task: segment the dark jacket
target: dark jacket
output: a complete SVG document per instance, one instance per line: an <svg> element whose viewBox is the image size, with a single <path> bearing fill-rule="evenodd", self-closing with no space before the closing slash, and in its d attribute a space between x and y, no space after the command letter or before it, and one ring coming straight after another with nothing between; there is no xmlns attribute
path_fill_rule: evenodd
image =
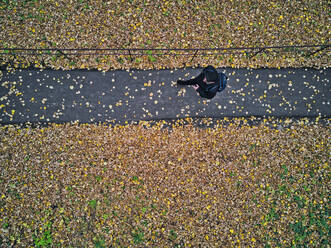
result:
<svg viewBox="0 0 331 248"><path fill-rule="evenodd" d="M212 99L216 94L219 88L219 79L217 82L216 82L212 84L206 84L203 80L205 76L204 72L202 72L196 77L192 79L188 80L185 81L186 84L193 85L198 85L199 87L197 90L200 96L208 99ZM218 87L212 87L214 86L218 86Z"/></svg>

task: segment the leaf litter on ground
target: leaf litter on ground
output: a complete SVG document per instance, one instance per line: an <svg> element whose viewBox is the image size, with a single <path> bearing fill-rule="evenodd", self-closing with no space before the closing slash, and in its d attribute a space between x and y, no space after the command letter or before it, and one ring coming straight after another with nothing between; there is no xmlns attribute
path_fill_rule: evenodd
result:
<svg viewBox="0 0 331 248"><path fill-rule="evenodd" d="M27 246L50 243L54 246L92 246L96 244L110 246L197 246L226 247L237 246L248 247L264 245L268 247L292 245L315 247L324 247L328 237L328 217L330 128L316 124L294 124L290 127L279 130L263 124L255 126L230 123L202 129L189 124L185 125L178 121L169 130L161 121L152 126L147 123L123 126L57 124L36 128L8 126L1 127L1 154L0 158L1 170L1 223L0 236L4 246L16 245Z"/></svg>

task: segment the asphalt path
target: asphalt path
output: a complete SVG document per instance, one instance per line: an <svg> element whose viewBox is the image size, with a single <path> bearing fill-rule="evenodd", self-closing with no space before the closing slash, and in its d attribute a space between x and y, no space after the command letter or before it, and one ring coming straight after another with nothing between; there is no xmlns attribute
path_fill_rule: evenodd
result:
<svg viewBox="0 0 331 248"><path fill-rule="evenodd" d="M175 82L179 79L186 79L194 77L200 73L201 69L186 68L174 70L119 70L106 72L83 70L64 71L58 70L20 69L13 72L5 71L0 79L0 124L48 123L65 123L69 122L90 123L117 123L122 124L134 121L149 120L170 120L189 117L196 118L210 117L214 118L233 117L276 117L285 118L290 117L327 118L331 117L331 86L330 82L331 74L331 69L294 68L282 69L243 69L221 68L217 69L229 77L227 88L210 100L204 99L197 95L192 86L178 86Z"/></svg>

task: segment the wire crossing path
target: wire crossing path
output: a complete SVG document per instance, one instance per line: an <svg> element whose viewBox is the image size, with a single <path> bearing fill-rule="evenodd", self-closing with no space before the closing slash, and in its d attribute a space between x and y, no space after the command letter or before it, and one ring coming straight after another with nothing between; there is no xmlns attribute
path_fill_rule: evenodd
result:
<svg viewBox="0 0 331 248"><path fill-rule="evenodd" d="M230 47L208 48L6 48L0 47L0 55L4 56L8 55L21 56L50 55L73 56L87 55L108 56L129 56L133 61L133 56L164 56L168 55L177 56L191 56L190 63L196 56L217 55L223 55L227 54L240 55L245 54L248 58L252 58L261 53L294 53L308 57L321 52L329 51L331 44L325 44L290 45L282 46L272 46L238 47Z"/></svg>
<svg viewBox="0 0 331 248"><path fill-rule="evenodd" d="M228 87L211 100L200 98L191 86L178 86L175 82L180 78L185 79L193 77L199 74L201 69L186 68L174 70L117 70L104 73L97 71L77 70L71 71L28 69L17 70L13 72L4 71L0 83L0 124L38 123L63 123L77 121L84 123L115 122L121 124L133 121L173 119L190 117L195 118L210 117L214 118L259 116L260 117L288 117L331 118L331 86L330 82L331 74L331 69L254 69L217 68L229 76Z"/></svg>

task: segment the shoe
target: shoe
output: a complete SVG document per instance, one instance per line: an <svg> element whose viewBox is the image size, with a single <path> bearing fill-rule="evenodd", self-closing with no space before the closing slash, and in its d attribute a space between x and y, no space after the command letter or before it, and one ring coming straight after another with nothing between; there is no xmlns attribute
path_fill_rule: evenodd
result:
<svg viewBox="0 0 331 248"><path fill-rule="evenodd" d="M180 85L185 85L185 81L181 80L177 80L177 84Z"/></svg>

